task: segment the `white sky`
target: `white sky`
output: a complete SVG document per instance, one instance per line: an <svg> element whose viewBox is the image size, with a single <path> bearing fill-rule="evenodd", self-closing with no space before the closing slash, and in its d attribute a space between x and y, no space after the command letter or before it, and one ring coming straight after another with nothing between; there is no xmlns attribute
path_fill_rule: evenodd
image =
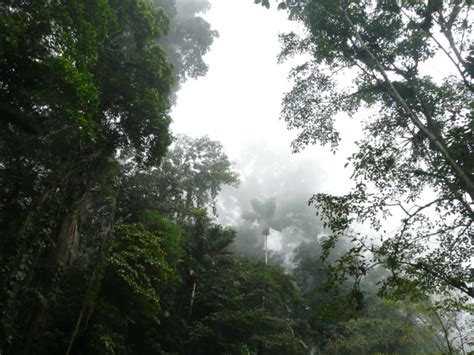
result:
<svg viewBox="0 0 474 355"><path fill-rule="evenodd" d="M280 49L278 34L295 28L295 24L287 20L284 12L275 10L276 5L270 10L254 4L252 0L213 0L211 9L205 16L211 26L219 32L220 37L216 39L205 59L209 66L209 72L205 77L186 82L178 94L178 100L172 114L174 121L172 128L173 132L196 136L208 135L212 139L220 141L229 157L241 168L241 174L246 175L243 170L245 162L241 160L245 146L250 143L261 145L262 149L273 149L281 153L282 164L302 160L314 166L326 179L323 187L325 191L335 193L347 191L349 187L349 172L343 168L346 158L350 153L350 145L344 145L336 157L324 148L311 148L300 154L290 154L290 145L294 132L288 132L284 122L279 120L282 95L291 88L287 78L292 63L277 65L277 55ZM342 133L354 131L355 124L347 121ZM349 144L357 138L346 136Z"/></svg>
<svg viewBox="0 0 474 355"><path fill-rule="evenodd" d="M303 165L308 166L309 176L315 176L313 193L323 192L333 194L340 194L348 192L351 186L350 178L351 170L343 168L348 156L355 151L353 142L361 136L357 121L342 117L336 121L342 140L338 153L333 155L328 148L311 147L298 154L290 154L290 143L297 133L286 130L285 122L279 120L282 95L292 88L287 79L292 63L277 64L277 58L280 48L278 37L279 33L297 30L296 24L287 20L285 12L276 10L275 2L270 11L250 0L211 0L212 8L204 17L219 34L205 59L209 66L208 74L204 77L186 82L178 93L177 104L172 113L173 120L172 129L174 133L183 133L195 137L207 135L212 139L220 141L231 161L235 162L242 181L240 189L245 189L245 176L255 173L255 166L250 162L248 148L256 146L255 156L264 151L273 151L280 159L280 164L287 169ZM426 74L441 78L450 73L452 69L446 58L437 57L425 64ZM280 238L269 236L269 248L277 251L280 247ZM254 197L270 197L282 191L270 191L263 180L262 185L262 196ZM391 223L386 220L386 227L390 230L395 229L400 224L396 211ZM240 209L232 208L236 218L240 215ZM269 165L275 166L275 161Z"/></svg>
<svg viewBox="0 0 474 355"><path fill-rule="evenodd" d="M238 153L238 148L246 139L267 141L274 140L291 141L283 123L278 121L281 95L288 87L286 78L289 67L276 65L276 57L279 51L278 32L289 28L288 23L285 19L284 13L268 10L253 4L253 0L214 0L210 11L206 14L206 18L214 29L219 31L220 37L216 39L205 59L209 66L209 71L206 77L187 82L179 92L178 103L173 113L174 120L173 131L198 136L206 134L222 142L233 157Z"/></svg>

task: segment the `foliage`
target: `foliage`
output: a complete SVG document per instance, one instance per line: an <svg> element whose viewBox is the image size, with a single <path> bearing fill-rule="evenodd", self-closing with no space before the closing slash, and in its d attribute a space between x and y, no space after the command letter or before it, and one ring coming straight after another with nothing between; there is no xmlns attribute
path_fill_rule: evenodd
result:
<svg viewBox="0 0 474 355"><path fill-rule="evenodd" d="M161 305L161 294L171 286L179 283L180 277L175 271L182 254L180 243L181 233L180 228L163 218L155 215L151 223L116 226L114 233L114 240L109 259L106 273L100 291L95 314L89 321L89 330L78 339L79 344L84 347L83 351L98 353L122 353L130 351L135 352L139 349L145 349L150 346L152 330L158 326L163 313Z"/></svg>
<svg viewBox="0 0 474 355"><path fill-rule="evenodd" d="M216 214L216 199L222 185L236 185L238 177L224 152L221 144L206 137L193 138L179 134L159 167L145 170L138 169L132 170L124 179L122 192L119 202L119 216L125 220L134 220L136 212L146 209L155 209L175 220L182 220L190 216L194 208L210 208Z"/></svg>
<svg viewBox="0 0 474 355"><path fill-rule="evenodd" d="M115 232L114 244L109 261L109 272L113 275L109 276L115 280L111 283L115 286L114 292L117 292L117 288L122 288L130 289L130 295L138 296L140 305L135 307L130 297L126 297L128 306L134 308L143 312L142 316L150 317L155 320L158 320L159 304L159 292L172 276L174 272L173 264L168 264L165 259L170 257L169 253L166 254L161 245L160 241L155 234L148 231L142 226L138 225L116 227ZM174 234L168 232L165 237L171 239Z"/></svg>
<svg viewBox="0 0 474 355"><path fill-rule="evenodd" d="M190 78L195 78L203 76L207 73L208 67L203 58L213 43L214 38L218 36L218 32L211 29L210 24L200 16L210 8L210 3L207 1L190 1L184 2L180 1L158 0L154 0L155 5L163 8L171 19L170 29L167 35L161 42L166 50L168 60L173 64L177 79L178 86L174 89L179 91L179 84Z"/></svg>
<svg viewBox="0 0 474 355"><path fill-rule="evenodd" d="M462 325L458 317L464 316L457 312L447 312L429 301L426 296L415 302L407 298L398 300L392 299L381 299L376 297L377 283L387 274L381 268L367 275L362 283L354 283L347 280L334 283L332 269L336 261L343 255L348 246L338 244L333 248L330 255L323 260L322 255L324 251L321 243L314 241L310 243L303 243L296 249L294 259L295 266L293 273L300 291L309 306L305 316L310 325L312 340L318 352L325 354L382 354L393 353L400 354L425 353L433 354L442 353L453 353L466 349L464 344L468 342L464 332L470 326Z"/></svg>
<svg viewBox="0 0 474 355"><path fill-rule="evenodd" d="M110 247L110 231L114 226L115 203L122 172L118 155L126 156L142 169L159 164L171 142L169 109L176 75L162 45L170 29L177 26L161 7L148 0L106 1L100 0L62 2L40 1L3 1L0 5L0 118L0 144L2 151L0 162L0 265L0 283L2 290L0 300L0 352L30 352L50 323L53 305L68 286L62 282L73 262L83 257L88 263L86 271L98 270L89 289L96 290L106 263L102 251ZM183 62L179 70L192 72L194 77L205 74L202 59L214 35L204 20L198 19L205 34L199 40L187 34L186 46L176 45L184 56L193 53L193 61ZM186 21L194 22L194 12L186 17ZM191 69L195 63L201 63L200 70Z"/></svg>
<svg viewBox="0 0 474 355"><path fill-rule="evenodd" d="M433 327L433 322L429 325L419 322L420 313L408 304L385 301L379 301L367 310L366 315L352 319L343 323L339 334L334 334L324 348L324 353L365 354L376 354L387 353L405 354L422 353L435 354L440 352L433 342L433 334L440 330Z"/></svg>
<svg viewBox="0 0 474 355"><path fill-rule="evenodd" d="M456 342L469 342L468 336L463 336L461 321L448 306L372 302L370 297L377 279L363 283L361 275L371 277L366 257L358 242L345 244L328 237L302 244L295 252L293 276L277 266L234 255L229 250L237 231L215 222L217 197L223 185L235 185L238 178L220 143L204 138L177 136L171 145L169 109L176 91L184 80L206 74L207 67L202 58L217 35L200 15L210 6L207 1L176 2L156 0L0 1L0 146L3 150L0 159L0 353L69 354L147 354L158 353L207 354L217 353L302 354L321 349L333 352L335 346L348 353L361 351L361 346L372 351L398 351L427 345L424 337L413 339L413 334L424 334L424 328L434 329L437 348L449 352L456 348ZM462 159L470 147L464 126L455 120L469 117L464 107L462 84L468 87L466 76L463 82L449 81L440 86L425 78L413 81L410 91L422 87L436 124L442 108L456 116L452 124L438 125L435 142L428 136L412 151L410 164L422 163L423 173L445 174L453 185L444 185L440 179L418 181L457 201L453 205L429 204L453 213L446 223L464 223L467 219L463 189L470 188L455 166L471 175L471 166ZM247 222L297 235L293 240L303 240L320 232L306 212L288 205L276 206L276 200L253 200L254 214L247 214ZM336 199L320 195L327 225L341 234L352 221L353 201L373 198L362 184L353 194ZM381 291L394 297L392 282L410 287L413 281L398 259L382 259L392 251L386 241L374 252L378 261L395 274ZM392 103L382 84L374 82L359 83L366 91L353 102L355 109L362 101ZM302 7L302 1L285 1L291 16L311 24L311 7ZM393 102L384 123L410 115L402 129L412 128L410 112L401 115ZM355 279L357 288L347 282L329 291L324 284L339 281L339 272ZM337 57L338 42L324 41L324 34L319 34L335 64L345 57ZM456 164L442 160L446 154L430 147L447 134L445 148ZM385 183L374 167L354 176ZM412 97L405 99L413 112L426 114L427 110ZM370 166L365 155L353 157L354 165ZM366 19L359 10L357 19L391 24L392 19ZM376 215L360 207L355 210L377 223ZM400 193L408 193L397 174L393 175ZM400 93L409 85L401 80L392 83ZM382 50L402 49L387 42ZM424 158L422 150L432 149L434 153ZM372 153L369 141L361 151ZM378 137L377 126L367 128ZM382 3L382 12L394 10ZM456 27L454 19L445 33ZM425 5L407 4L416 10ZM461 3L456 17L465 10ZM338 141L335 133L327 142ZM461 280L450 277L447 283Z"/></svg>
<svg viewBox="0 0 474 355"><path fill-rule="evenodd" d="M291 278L283 273L281 269L259 262L238 258L217 268L211 268L198 277L200 282L197 290L195 303L196 307L190 326L191 339L190 344L200 353L225 353L239 347L245 347L261 353L305 353L305 346L299 341L305 339L307 326L301 318L304 305L292 283Z"/></svg>
<svg viewBox="0 0 474 355"><path fill-rule="evenodd" d="M367 112L361 124L364 136L357 144L358 150L348 159L354 170L352 178L356 184L352 192L344 196L317 194L309 201L319 209L326 226L334 232L332 238L348 238L356 244L340 267L352 268L354 259L358 260L355 278L361 277L378 264L392 272L381 292L385 293L398 288L407 290L415 285L424 292L449 295L451 290L457 290L466 297L474 297L469 266L472 255L474 179L473 173L472 72L468 64L472 54L468 51L472 24L468 21L470 2L424 2L315 0L302 2L287 1L288 11L299 10L297 18L308 30L301 35L290 33L282 36L282 59L301 54L308 55L311 59L292 70L293 88L284 98L282 115L289 127L300 131L292 146L296 150L315 143L337 147L340 137L335 125L335 117L342 113L353 114ZM424 74L426 66L436 55L436 60L442 55L452 66L452 75L439 79ZM382 229L384 217L402 214L401 225L395 233L388 234ZM367 237L353 229L359 223L370 223L377 237Z"/></svg>

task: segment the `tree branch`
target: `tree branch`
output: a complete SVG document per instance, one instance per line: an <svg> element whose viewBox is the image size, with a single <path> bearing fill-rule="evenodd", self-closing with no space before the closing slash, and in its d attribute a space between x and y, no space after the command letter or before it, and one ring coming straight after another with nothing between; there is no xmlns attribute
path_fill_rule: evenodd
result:
<svg viewBox="0 0 474 355"><path fill-rule="evenodd" d="M467 192L474 201L474 181L466 174L462 168L451 156L449 152L438 138L415 114L410 108L393 84L383 67L378 60L367 46L357 29L345 10L339 5L339 10L343 15L344 19L350 27L354 35L371 60L374 62L375 66L384 79L384 83L392 97L396 100L405 111L412 121L427 137L436 149L443 157L451 168L454 174L464 186Z"/></svg>

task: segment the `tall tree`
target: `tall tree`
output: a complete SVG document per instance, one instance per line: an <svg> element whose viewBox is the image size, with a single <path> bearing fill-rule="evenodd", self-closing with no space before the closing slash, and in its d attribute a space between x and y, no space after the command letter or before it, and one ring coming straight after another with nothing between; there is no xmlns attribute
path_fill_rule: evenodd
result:
<svg viewBox="0 0 474 355"><path fill-rule="evenodd" d="M29 346L46 321L46 311L55 294L62 269L69 267L77 255L80 235L79 230L90 203L91 196L103 188L104 176L110 176L117 152L127 152L139 164L155 164L159 162L171 140L168 130L170 120L168 114L173 79L171 66L157 40L166 34L169 22L164 12L149 1L109 1L89 0L64 3L45 1L3 1L0 5L0 26L3 35L0 44L0 103L2 131L0 137L2 148L0 176L2 182L0 223L2 232L1 244L2 326L2 346ZM16 331L22 328L23 338Z"/></svg>
<svg viewBox="0 0 474 355"><path fill-rule="evenodd" d="M157 6L164 8L171 20L170 28L168 34L161 41L166 50L168 59L174 66L174 70L177 77L175 91L179 90L179 85L189 78L196 78L207 74L208 67L203 58L208 51L214 40L218 36L218 32L211 29L211 25L201 16L210 9L211 5L209 1L195 0L188 1L174 0L153 0Z"/></svg>
<svg viewBox="0 0 474 355"><path fill-rule="evenodd" d="M217 196L223 185L236 185L238 181L238 176L226 155L221 144L206 137L194 138L183 135L177 135L162 163L159 167L143 168L133 166L124 176L118 208L118 218L128 221L135 221L138 214L147 209L156 210L174 220L182 221L191 216L194 209L209 209L216 213Z"/></svg>
<svg viewBox="0 0 474 355"><path fill-rule="evenodd" d="M288 1L279 5L289 10L290 16L304 24L306 31L301 35L290 33L282 36L283 46L281 60L301 53L310 60L292 70L293 88L284 98L282 116L290 128L300 130L292 148L298 150L309 144L318 143L336 148L341 138L334 124L335 116L342 111L352 115L365 108L366 116L361 123L364 136L357 144L358 150L348 159L354 170L352 177L355 183L353 191L346 196L315 195L311 200L319 209L326 224L333 232L333 238L348 237L359 243L360 248L352 249L352 253L366 260L353 271L362 275L375 265L383 264L391 272L385 290L418 287L428 292L445 293L446 289L456 290L467 297L474 297L474 289L468 285L472 280L469 268L473 257L474 146L474 132L472 104L473 84L470 8L470 1L402 1L387 0L373 1L328 0ZM435 78L427 73L429 63L437 60L452 66L451 74L442 78ZM395 211L404 215L397 231L390 234L383 231L383 219ZM351 228L357 222L368 222L383 239L380 244ZM350 82L343 77L354 78Z"/></svg>
<svg viewBox="0 0 474 355"><path fill-rule="evenodd" d="M290 353L295 354L302 354L307 352L308 326L303 318L305 307L304 303L293 284L291 277L285 274L281 268L267 265L263 263L237 257L213 267L209 267L199 275L200 285L196 293L194 310L191 319L189 332L190 336L188 341L192 347L191 353L205 354L210 353L247 353L251 351L263 354L273 353L282 354Z"/></svg>

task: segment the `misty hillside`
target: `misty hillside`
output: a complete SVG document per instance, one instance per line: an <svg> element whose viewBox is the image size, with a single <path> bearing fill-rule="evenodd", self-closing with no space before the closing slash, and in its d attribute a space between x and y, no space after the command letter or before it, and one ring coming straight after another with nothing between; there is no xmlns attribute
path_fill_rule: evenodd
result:
<svg viewBox="0 0 474 355"><path fill-rule="evenodd" d="M265 355L474 354L474 51L471 1L325 0L0 0L0 355L165 354L202 355L222 354Z"/></svg>

